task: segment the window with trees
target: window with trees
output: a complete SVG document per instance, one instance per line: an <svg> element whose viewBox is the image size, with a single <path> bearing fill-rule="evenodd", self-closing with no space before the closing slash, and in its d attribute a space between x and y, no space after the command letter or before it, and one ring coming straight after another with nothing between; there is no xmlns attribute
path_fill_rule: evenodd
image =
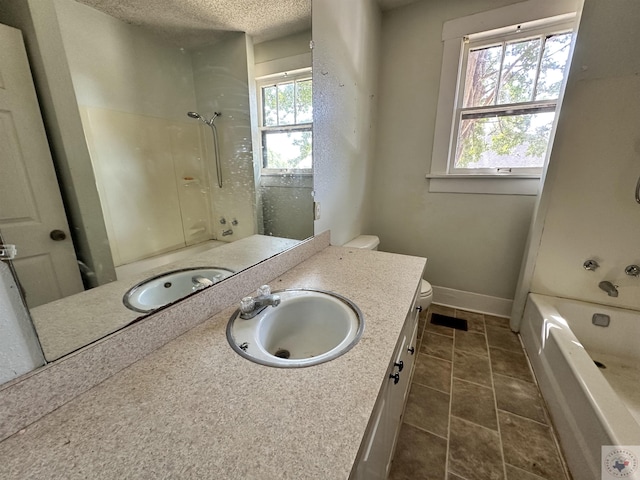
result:
<svg viewBox="0 0 640 480"><path fill-rule="evenodd" d="M569 64L577 17L575 0L555 0L551 2L527 0L514 4L444 22L442 31L443 51L436 118L430 167L428 174L430 192L509 194L537 195L539 180L552 143L555 119L560 108L564 82Z"/></svg>
<svg viewBox="0 0 640 480"><path fill-rule="evenodd" d="M258 80L258 89L260 97L260 121L262 156L263 161L262 165L264 173L304 173L312 171L312 121L313 117L312 100L312 84L311 73L309 69L292 73L284 73Z"/></svg>
<svg viewBox="0 0 640 480"><path fill-rule="evenodd" d="M450 151L450 173L541 173L561 92L561 86L568 61L572 36L571 29L561 26L551 26L536 32L524 32L516 25L515 32L503 35L480 34L466 38L463 57L453 140Z"/></svg>

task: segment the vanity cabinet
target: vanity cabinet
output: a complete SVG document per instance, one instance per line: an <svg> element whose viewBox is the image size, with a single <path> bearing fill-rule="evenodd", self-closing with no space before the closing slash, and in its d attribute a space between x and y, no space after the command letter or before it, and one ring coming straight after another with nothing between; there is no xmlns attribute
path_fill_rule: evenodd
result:
<svg viewBox="0 0 640 480"><path fill-rule="evenodd" d="M391 465L409 391L415 363L418 351L417 340L419 308L417 305L419 289L415 296L401 332L388 368L363 440L361 444L357 459L349 480L383 480L387 478Z"/></svg>

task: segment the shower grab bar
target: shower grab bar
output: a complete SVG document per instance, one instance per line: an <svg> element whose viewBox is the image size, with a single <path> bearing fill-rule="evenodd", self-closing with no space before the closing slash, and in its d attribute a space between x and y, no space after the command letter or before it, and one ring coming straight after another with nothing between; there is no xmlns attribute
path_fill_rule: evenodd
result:
<svg viewBox="0 0 640 480"><path fill-rule="evenodd" d="M640 204L640 176L636 185L635 194L635 198L636 202Z"/></svg>
<svg viewBox="0 0 640 480"><path fill-rule="evenodd" d="M210 126L211 126L213 132L214 142L215 162L216 168L216 172L218 183L219 188L222 188L222 173L220 161L219 143L217 129L212 119ZM216 113L216 116L220 115Z"/></svg>

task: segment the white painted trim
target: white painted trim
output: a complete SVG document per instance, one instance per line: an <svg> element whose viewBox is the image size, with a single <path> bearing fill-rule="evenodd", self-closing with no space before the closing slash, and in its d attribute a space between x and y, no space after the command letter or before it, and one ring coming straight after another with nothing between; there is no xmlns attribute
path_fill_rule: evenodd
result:
<svg viewBox="0 0 640 480"><path fill-rule="evenodd" d="M511 312L513 300L509 299L501 298L443 287L433 286L433 303L454 308L466 310L479 313L488 314L508 318Z"/></svg>
<svg viewBox="0 0 640 480"><path fill-rule="evenodd" d="M510 176L460 176L426 175L429 180L429 192L436 193L458 193L481 194L516 195L528 195L533 196L538 195L541 183L540 178L521 178Z"/></svg>
<svg viewBox="0 0 640 480"><path fill-rule="evenodd" d="M472 34L489 31L520 23L531 22L573 13L579 10L582 2L578 0L531 0L445 22L442 33L443 49L440 84L430 170L431 177L448 176L448 166L455 130L455 111L458 104L458 82L460 78L461 60L464 46L463 37ZM481 185L474 181L456 179L455 182L435 180L430 181L429 192L508 194L537 195L539 183L521 181L507 182L506 176Z"/></svg>
<svg viewBox="0 0 640 480"><path fill-rule="evenodd" d="M523 2L451 20L444 23L443 27L442 40L447 40L472 34L492 30L519 23L523 23L576 12L580 9L581 2L574 0L530 0Z"/></svg>

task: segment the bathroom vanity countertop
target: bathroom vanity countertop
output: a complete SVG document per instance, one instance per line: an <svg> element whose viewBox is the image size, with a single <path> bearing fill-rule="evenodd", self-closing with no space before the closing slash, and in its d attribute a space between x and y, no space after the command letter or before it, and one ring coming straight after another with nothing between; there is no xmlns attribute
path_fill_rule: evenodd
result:
<svg viewBox="0 0 640 480"><path fill-rule="evenodd" d="M55 360L119 329L145 314L133 311L125 307L122 300L124 293L139 282L162 273L182 268L206 266L224 267L235 271L239 271L296 245L300 241L262 235L253 235L236 241L219 246L179 261L151 269L145 272L92 289L31 309L32 319L36 327L43 350L48 361ZM79 319L71 322L70 318Z"/></svg>
<svg viewBox="0 0 640 480"><path fill-rule="evenodd" d="M280 369L254 364L235 353L226 342L225 328L235 306L228 308L2 442L0 448L0 479L106 478L289 479L348 479L394 348L427 261L422 258L331 246L271 282L272 289L313 288L335 291L354 301L364 313L365 327L362 338L354 348L331 362L301 369Z"/></svg>

